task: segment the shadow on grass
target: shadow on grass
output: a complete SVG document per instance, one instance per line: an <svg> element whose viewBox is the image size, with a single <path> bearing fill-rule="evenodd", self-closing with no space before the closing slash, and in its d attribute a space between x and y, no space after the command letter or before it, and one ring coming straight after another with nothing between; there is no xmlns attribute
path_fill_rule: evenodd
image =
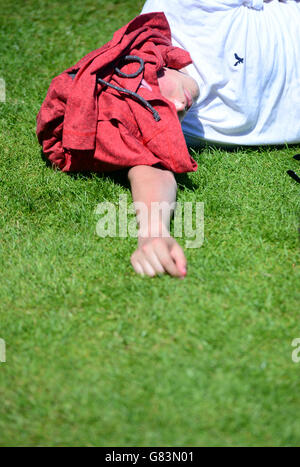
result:
<svg viewBox="0 0 300 467"><path fill-rule="evenodd" d="M125 188L130 188L130 185L127 176L128 169L124 169L113 172L108 173L86 172L63 172L68 176L75 180L79 179L81 180L95 178L111 180L115 183ZM43 161L48 168L52 170L60 170L55 168L45 155L42 149L40 153Z"/></svg>
<svg viewBox="0 0 300 467"><path fill-rule="evenodd" d="M209 149L214 150L223 150L226 152L238 152L243 151L255 152L260 151L264 152L269 151L276 151L286 149L293 149L291 148L299 149L299 143L288 144L286 143L282 144L266 145L243 145L233 144L219 143L206 141L202 141L197 145L188 145L189 150L193 152L194 151L201 151Z"/></svg>
<svg viewBox="0 0 300 467"><path fill-rule="evenodd" d="M189 146L189 150L192 156L195 151L200 153L208 149L234 153L241 151L249 153L256 153L262 151L276 151L281 150L285 147L295 148L299 148L299 144L291 145L253 146L227 146L209 143L205 143L198 146ZM67 173L66 174L74 179L89 179L93 177L110 180L124 188L130 189L130 184L127 177L128 169L122 169L114 172L104 173L89 172ZM179 191L184 189L193 190L197 189L197 184L189 177L187 173L180 174L174 174L177 182ZM41 149L41 157L47 167L54 169L51 163L47 158ZM294 158L298 160L298 153ZM288 174L291 171L287 171Z"/></svg>
<svg viewBox="0 0 300 467"><path fill-rule="evenodd" d="M128 169L125 169L107 173L85 172L71 172L69 173L65 172L65 174L74 179L78 179L82 180L97 177L95 178L110 180L124 188L130 189L130 184L127 177ZM175 177L178 183L178 187L180 190L186 188L191 190L197 188L197 185L190 179L186 173L182 174L175 174ZM42 149L40 153L43 161L48 168L52 170L55 169L44 153Z"/></svg>

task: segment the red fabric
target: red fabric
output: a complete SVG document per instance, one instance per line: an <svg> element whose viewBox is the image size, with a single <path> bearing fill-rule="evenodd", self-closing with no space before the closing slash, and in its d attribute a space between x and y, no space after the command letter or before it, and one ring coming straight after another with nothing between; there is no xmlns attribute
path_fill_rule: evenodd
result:
<svg viewBox="0 0 300 467"><path fill-rule="evenodd" d="M189 155L174 105L161 95L157 79L157 71L165 66L179 70L192 62L189 53L172 45L169 25L163 13L151 13L138 16L128 24L116 32L110 42L85 56L74 66L68 69L52 80L49 90L37 117L37 136L45 154L51 162L63 171L70 172L91 171L106 172L139 165L152 165L159 164L165 168L178 173L197 170L197 164ZM127 54L140 56L145 61L145 71L135 78L120 78L114 71L117 61ZM137 92L147 100L159 113L161 120L156 123L151 112L138 101L125 94L101 85L96 82L96 72L104 80L121 87ZM139 63L129 63L122 67L124 73L133 73L139 68ZM139 86L143 77L151 85L152 91ZM69 73L79 70L73 81Z"/></svg>

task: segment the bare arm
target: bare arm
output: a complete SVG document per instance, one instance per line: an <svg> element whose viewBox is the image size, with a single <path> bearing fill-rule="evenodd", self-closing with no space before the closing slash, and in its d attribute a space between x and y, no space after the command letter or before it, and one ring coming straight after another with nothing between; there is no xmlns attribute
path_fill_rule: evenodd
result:
<svg viewBox="0 0 300 467"><path fill-rule="evenodd" d="M130 169L128 173L134 203L135 203L139 226L138 247L131 257L131 262L133 267L137 273L143 275L145 274L152 277L158 274L162 274L166 272L175 277L184 277L186 274L186 260L182 249L175 240L170 236L169 227L173 204L176 200L177 185L173 173L169 171L150 166L140 165ZM162 203L163 208L159 217L157 215L157 204L156 203Z"/></svg>

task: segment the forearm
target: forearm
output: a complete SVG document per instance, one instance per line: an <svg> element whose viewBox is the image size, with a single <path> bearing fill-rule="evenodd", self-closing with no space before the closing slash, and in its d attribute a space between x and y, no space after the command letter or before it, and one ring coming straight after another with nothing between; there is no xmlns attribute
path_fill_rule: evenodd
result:
<svg viewBox="0 0 300 467"><path fill-rule="evenodd" d="M171 237L169 229L170 220L172 212L175 206L177 186L173 173L169 171L149 166L137 166L130 169L128 173L128 177L131 185L132 194L136 209L139 226L139 232L138 247L131 257L131 263L137 274L146 275L153 277L158 274L168 273L172 276L184 278L187 272L186 258L182 249L175 239ZM157 205L160 205L160 218L157 217ZM140 211L144 211L142 216ZM153 217L153 211L156 216Z"/></svg>
<svg viewBox="0 0 300 467"><path fill-rule="evenodd" d="M139 233L144 236L147 235L151 236L151 228L153 233L157 227L159 235L166 234L169 230L170 220L176 199L177 186L175 178L172 172L154 167L150 166L140 165L130 169L128 173L128 178L130 182L133 200L135 204L139 223Z"/></svg>

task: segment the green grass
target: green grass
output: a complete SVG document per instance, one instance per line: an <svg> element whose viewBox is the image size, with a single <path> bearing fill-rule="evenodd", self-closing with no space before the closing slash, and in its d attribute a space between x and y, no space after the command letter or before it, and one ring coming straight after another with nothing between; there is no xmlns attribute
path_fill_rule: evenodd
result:
<svg viewBox="0 0 300 467"><path fill-rule="evenodd" d="M299 256L298 249L299 193L297 184L286 175L288 168L299 172L299 164L291 158L300 148L247 149L230 152L208 147L194 154L199 163L199 172L179 178L178 201L203 201L205 205L205 242L201 249L186 249L189 266L188 278L180 281L167 276L153 279L138 277L130 266L130 257L135 248L135 239L101 239L95 233L97 218L93 212L99 202L106 200L118 203L119 194L129 194L129 189L112 177L71 177L45 167L35 135L35 118L52 77L77 61L80 57L109 40L114 30L138 14L143 1L77 1L7 0L0 10L0 77L6 79L7 103L0 103L0 192L1 228L0 335L7 343L7 363L0 363L0 445L171 446L262 446L295 446L300 444L300 425L298 420L300 364L292 363L292 340L300 336L299 313Z"/></svg>

